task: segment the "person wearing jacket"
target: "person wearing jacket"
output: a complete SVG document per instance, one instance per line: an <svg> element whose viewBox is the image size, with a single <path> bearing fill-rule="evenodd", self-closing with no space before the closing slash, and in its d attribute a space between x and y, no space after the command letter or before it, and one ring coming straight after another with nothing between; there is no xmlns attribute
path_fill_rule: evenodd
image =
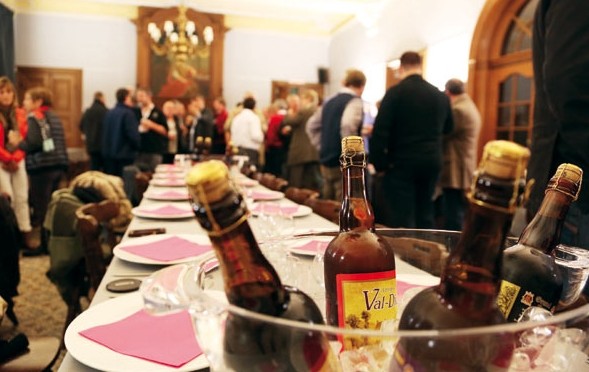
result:
<svg viewBox="0 0 589 372"><path fill-rule="evenodd" d="M116 93L116 97L117 103L115 107L107 112L103 123L102 144L102 152L104 163L104 169L105 173L121 177L125 166L133 164L138 154L140 146L140 141L139 124L134 112L131 91L125 88L119 88Z"/></svg>
<svg viewBox="0 0 589 372"><path fill-rule="evenodd" d="M29 255L42 253L46 250L44 236L40 233L51 195L58 187L68 167L68 157L66 149L64 130L61 121L51 109L52 101L52 94L47 88L41 87L28 89L24 96L23 105L27 113L27 132L24 138L14 131L10 133L10 143L17 146L26 153L26 168L29 175L30 185L30 205L32 209L31 224L34 235L33 240L36 244L38 238L39 247L24 253Z"/></svg>
<svg viewBox="0 0 589 372"><path fill-rule="evenodd" d="M91 106L87 109L85 111L81 119L80 127L85 137L86 149L90 158L90 169L101 171L103 168L103 164L101 151L102 139L102 127L105 115L108 110L105 104L104 96L102 92L96 92L94 95L94 100Z"/></svg>
<svg viewBox="0 0 589 372"><path fill-rule="evenodd" d="M14 132L18 133L22 138L26 137L27 131L26 115L25 111L17 107L15 87L12 82L6 77L0 77L0 192L6 193L17 219L19 229L25 238L25 245L29 247L34 244L31 240L31 228L28 195L28 181L24 159L26 153L16 146L10 144L8 137L9 133Z"/></svg>

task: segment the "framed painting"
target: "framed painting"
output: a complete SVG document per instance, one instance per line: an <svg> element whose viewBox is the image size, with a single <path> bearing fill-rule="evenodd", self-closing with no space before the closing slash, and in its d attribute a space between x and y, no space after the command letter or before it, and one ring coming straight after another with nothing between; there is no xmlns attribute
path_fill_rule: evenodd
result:
<svg viewBox="0 0 589 372"><path fill-rule="evenodd" d="M192 9L187 9L186 14L187 20L194 22L196 35L199 35L199 46L194 48L194 53L183 53L171 48L164 50L152 46L153 40L148 31L148 25L153 22L162 30L165 21L171 20L176 28L179 14L179 8L162 8L140 7L136 24L138 33L137 84L142 87L147 87L152 91L155 103L160 106L165 101L171 99L178 99L186 103L192 97L198 94L203 94L209 103L222 93L223 47L225 29L223 23L223 16L219 15L197 12ZM204 27L210 27L213 32L213 40L208 47L203 39Z"/></svg>

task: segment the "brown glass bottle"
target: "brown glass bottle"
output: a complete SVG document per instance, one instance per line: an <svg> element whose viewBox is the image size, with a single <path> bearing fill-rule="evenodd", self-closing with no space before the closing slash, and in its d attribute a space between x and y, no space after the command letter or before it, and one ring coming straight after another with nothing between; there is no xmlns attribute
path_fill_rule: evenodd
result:
<svg viewBox="0 0 589 372"><path fill-rule="evenodd" d="M518 185L530 152L521 146L505 141L492 141L486 145L481 163L473 181L472 191L469 195L470 204L462 234L458 243L451 251L439 285L420 292L407 304L400 319L399 330L438 330L477 327L505 323L504 319L496 304L500 283L501 261L504 241L512 219L518 197ZM418 338L400 338L391 363L390 371L403 371L412 368L416 371L479 371L508 369L514 345L511 334L496 333L485 336L464 336L440 339Z"/></svg>
<svg viewBox="0 0 589 372"><path fill-rule="evenodd" d="M326 312L328 324L346 328L375 328L384 321L395 319L397 306L396 278L394 253L389 244L375 233L374 214L366 196L364 173L366 165L366 157L362 137L351 136L342 139L342 153L340 160L343 176L343 199L339 217L340 232L328 245L324 258L324 275L326 291ZM343 341L346 348L363 346L361 340L349 338Z"/></svg>
<svg viewBox="0 0 589 372"><path fill-rule="evenodd" d="M195 165L186 178L192 201L193 210L199 223L208 233L213 245L223 277L225 292L230 303L254 312L281 318L316 324L324 324L321 312L311 298L295 288L283 285L276 271L263 255L248 224L246 204L229 179L229 173L225 164L217 159ZM323 333L297 330L229 313L225 324L224 355L226 365L237 371L262 371L267 370L290 371L311 371L338 370L337 361Z"/></svg>
<svg viewBox="0 0 589 372"><path fill-rule="evenodd" d="M570 205L577 197L581 187L582 169L572 164L561 164L547 185L543 201L538 211L532 220L523 231L516 245L505 250L503 260L503 272L498 304L506 319L513 322L517 321L525 310L531 306L540 306L554 313L559 301L563 288L563 278L554 258L554 251L559 241L561 230Z"/></svg>

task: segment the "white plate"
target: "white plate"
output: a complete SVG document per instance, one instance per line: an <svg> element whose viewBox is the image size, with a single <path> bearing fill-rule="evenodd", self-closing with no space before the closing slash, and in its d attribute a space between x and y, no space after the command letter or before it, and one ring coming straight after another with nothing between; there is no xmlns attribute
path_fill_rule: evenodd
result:
<svg viewBox="0 0 589 372"><path fill-rule="evenodd" d="M183 173L177 172L157 172L152 175L153 179L175 179L184 180L185 176Z"/></svg>
<svg viewBox="0 0 589 372"><path fill-rule="evenodd" d="M125 261L143 264L154 265L170 265L184 263L194 261L200 257L209 254L212 250L201 255L197 256L192 256L176 260L168 261L159 261L134 254L121 248L137 245L147 244L172 237L182 238L195 243L202 244L211 244L211 243L208 237L203 235L189 234L160 234L156 235L151 235L135 238L130 238L115 246L113 250L113 254L120 259Z"/></svg>
<svg viewBox="0 0 589 372"><path fill-rule="evenodd" d="M235 182L238 186L245 187L251 187L259 185L259 181L247 178L238 178Z"/></svg>
<svg viewBox="0 0 589 372"><path fill-rule="evenodd" d="M188 200L189 196L187 192L179 191L172 191L178 194L178 196L174 195L170 196L164 195L167 193L172 192L171 190L159 191L151 190L144 193L144 197L152 200L171 201L184 201Z"/></svg>
<svg viewBox="0 0 589 372"><path fill-rule="evenodd" d="M283 198L284 197L284 193L276 191L268 190L261 191L251 190L253 191L248 190L246 194L246 197L254 200L266 201L279 200ZM256 195L254 194L260 193L265 194L262 196ZM256 196L258 197L253 197Z"/></svg>
<svg viewBox="0 0 589 372"><path fill-rule="evenodd" d="M334 238L327 236L319 236L319 237L299 239L292 243L292 245L287 249L292 253L299 255L310 256L315 256L317 252L303 249L298 249L298 247L301 247L306 244L312 241L330 242Z"/></svg>
<svg viewBox="0 0 589 372"><path fill-rule="evenodd" d="M169 172L180 173L185 171L185 169L181 167L178 167L174 165L170 164L161 164L156 166L155 171L159 173Z"/></svg>
<svg viewBox="0 0 589 372"><path fill-rule="evenodd" d="M400 274L397 269L396 275L396 279L412 284L417 285L424 286L428 287L438 285L440 282L440 278L432 275L407 274L401 273Z"/></svg>
<svg viewBox="0 0 589 372"><path fill-rule="evenodd" d="M171 187L186 187L186 183L184 179L183 178L179 179L165 179L163 178L159 179L153 178L149 183L154 186Z"/></svg>
<svg viewBox="0 0 589 372"><path fill-rule="evenodd" d="M190 206L185 206L169 204L164 204L160 205L147 207L136 207L131 210L133 214L138 217L154 219L180 219L185 218L194 217L194 213L190 208ZM185 210L176 214L170 215L160 215L146 212L146 210L156 210L165 206L173 206L177 208Z"/></svg>
<svg viewBox="0 0 589 372"><path fill-rule="evenodd" d="M298 208L296 212L292 214L292 217L302 217L307 216L313 213L312 209L310 207L303 205L298 205ZM254 202L250 204L249 203L248 207L252 214L252 215L256 216L261 213L259 211L255 211L254 208L260 203ZM281 207L287 207L294 206L294 204L284 203L279 203Z"/></svg>
<svg viewBox="0 0 589 372"><path fill-rule="evenodd" d="M74 319L67 329L64 339L67 350L76 360L90 367L103 371L118 371L122 372L133 371L151 372L181 371L192 371L208 367L208 362L204 354L197 357L179 368L175 368L131 356L118 353L100 344L81 336L79 332L92 327L113 323L131 315L143 308L143 300L140 292L136 292L103 302L89 308Z"/></svg>

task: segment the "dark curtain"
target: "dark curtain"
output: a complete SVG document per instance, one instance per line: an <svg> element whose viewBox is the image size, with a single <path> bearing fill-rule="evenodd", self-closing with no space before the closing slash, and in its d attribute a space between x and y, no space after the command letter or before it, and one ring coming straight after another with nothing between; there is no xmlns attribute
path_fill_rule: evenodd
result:
<svg viewBox="0 0 589 372"><path fill-rule="evenodd" d="M8 76L15 83L15 53L14 30L14 12L1 3L0 4L0 76Z"/></svg>

